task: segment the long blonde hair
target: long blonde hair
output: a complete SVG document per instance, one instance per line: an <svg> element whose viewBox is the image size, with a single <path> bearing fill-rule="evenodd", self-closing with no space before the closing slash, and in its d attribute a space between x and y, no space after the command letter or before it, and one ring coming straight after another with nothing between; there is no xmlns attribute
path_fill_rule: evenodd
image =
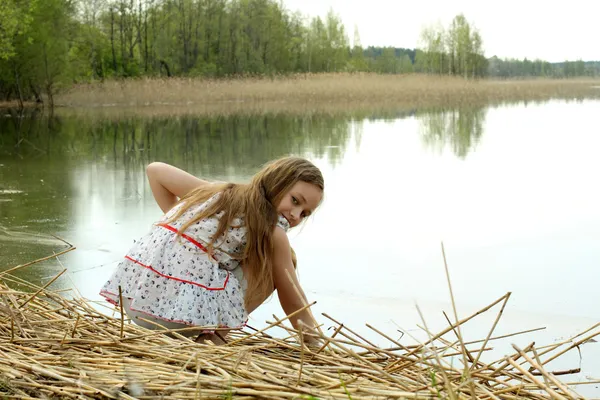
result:
<svg viewBox="0 0 600 400"><path fill-rule="evenodd" d="M269 163L253 176L249 184L236 184L232 183L208 185L195 189L181 199L182 207L166 222L173 222L191 207L205 202L215 194L220 193L204 210L185 223L179 231L184 232L194 223L222 212L217 230L207 247L210 253L215 247L215 241L223 235L237 217L244 217L246 232L246 245L241 255L235 256L248 266L245 271L248 284L245 297L246 308L251 304L256 304L269 296L274 287L271 257L273 253L272 235L278 219L277 207L283 197L297 182L301 181L316 185L322 192L324 188L324 181L321 171L308 160L297 157L285 157Z"/></svg>

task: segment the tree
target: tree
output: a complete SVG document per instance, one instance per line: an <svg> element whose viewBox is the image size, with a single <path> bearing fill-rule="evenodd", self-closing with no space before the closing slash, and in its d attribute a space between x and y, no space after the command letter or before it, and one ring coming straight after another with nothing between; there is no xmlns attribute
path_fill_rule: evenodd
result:
<svg viewBox="0 0 600 400"><path fill-rule="evenodd" d="M484 55L483 48L483 42L481 36L477 30L473 30L471 38L471 52L469 55L470 58L469 63L472 68L472 77L480 77L485 75L487 68L487 61Z"/></svg>
<svg viewBox="0 0 600 400"><path fill-rule="evenodd" d="M584 61L580 59L575 62L574 72L575 70L575 76L580 77L584 76L585 74L585 63L583 62Z"/></svg>
<svg viewBox="0 0 600 400"><path fill-rule="evenodd" d="M452 21L447 30L440 26L432 26L424 28L421 33L418 57L414 56L418 71L433 73L455 75L471 78L484 75L487 69L487 65L483 51L483 41L478 31L468 23L463 14L459 14Z"/></svg>
<svg viewBox="0 0 600 400"><path fill-rule="evenodd" d="M22 76L21 67L22 63L18 58L20 46L29 43L30 39L28 34L32 25L32 19L31 15L36 6L36 0L23 1L5 0L0 5L0 89L7 88L2 91L8 92L7 99L10 95L12 91L16 92L20 108L23 108L23 104L26 94L26 90L24 86L25 81Z"/></svg>
<svg viewBox="0 0 600 400"><path fill-rule="evenodd" d="M390 74L415 72L456 75L468 78L476 78L486 75L502 77L527 76L596 76L600 74L600 64L579 61L553 64L540 60L485 59L482 38L478 30L462 14L455 17L446 28L439 24L426 27L421 33L419 46L416 50L390 47L362 47L357 27L351 45L341 18L330 9L325 17L305 18L301 14L287 12L280 0L0 0L0 95L7 99L46 101L51 105L55 91L70 83L115 77L160 76L220 77L246 75L269 75L304 72L369 71Z"/></svg>
<svg viewBox="0 0 600 400"><path fill-rule="evenodd" d="M105 74L104 65L104 60L105 54L109 48L108 42L106 37L100 28L100 17L106 10L106 0L80 0L77 12L80 17L79 23L75 23L73 36L77 39L73 41L69 54L70 73L77 78L88 79L103 79Z"/></svg>
<svg viewBox="0 0 600 400"><path fill-rule="evenodd" d="M67 62L74 35L73 29L74 17L74 10L73 3L69 0L51 0L37 1L33 0L16 2L11 1L1 6L4 15L17 16L17 28L11 29L12 35L9 41L4 40L3 60L0 64L0 70L7 71L0 76L0 88L6 87L8 94L15 92L20 105L26 100L34 98L38 103L43 101L42 94L46 94L50 106L53 106L53 95L70 73Z"/></svg>
<svg viewBox="0 0 600 400"><path fill-rule="evenodd" d="M378 57L376 61L377 63L377 72L387 74L394 74L399 72L398 61L395 56L395 49L391 47L385 47L380 57Z"/></svg>
<svg viewBox="0 0 600 400"><path fill-rule="evenodd" d="M31 13L35 8L37 4L36 0L23 1L11 0L3 0L0 4L0 59L7 60L16 55L15 42L18 37L26 34L30 27L32 22Z"/></svg>
<svg viewBox="0 0 600 400"><path fill-rule="evenodd" d="M453 50L455 52L449 56L454 59L454 65L450 73L456 75L461 75L466 78L469 77L469 73L472 69L470 63L472 56L472 48L473 46L471 34L471 28L464 15L461 14L455 17L448 32L448 36L453 36L455 45Z"/></svg>
<svg viewBox="0 0 600 400"><path fill-rule="evenodd" d="M45 0L38 3L32 14L32 20L36 28L31 31L31 40L29 44L23 44L21 54L27 76L32 86L36 83L40 85L47 96L50 107L54 104L53 98L55 92L64 81L68 80L68 57L73 29L73 21L71 17L75 10L71 2L67 0Z"/></svg>
<svg viewBox="0 0 600 400"><path fill-rule="evenodd" d="M353 45L350 57L349 66L350 71L354 72L359 71L368 71L368 65L365 59L364 52L361 43L358 27L355 26L354 30L354 34Z"/></svg>
<svg viewBox="0 0 600 400"><path fill-rule="evenodd" d="M329 61L326 70L328 72L336 72L345 69L349 54L348 49L348 41L345 30L340 18L331 9L326 16L327 43L326 48L329 55Z"/></svg>
<svg viewBox="0 0 600 400"><path fill-rule="evenodd" d="M426 69L428 68L427 61L428 63L427 53L422 50L418 49L417 49L415 54L414 71L416 72L423 73L430 72Z"/></svg>
<svg viewBox="0 0 600 400"><path fill-rule="evenodd" d="M424 53L424 57L421 58L426 72L433 73L442 74L443 72L445 52L444 39L444 28L438 25L424 28L421 33L420 40L420 44Z"/></svg>
<svg viewBox="0 0 600 400"><path fill-rule="evenodd" d="M405 74L414 72L413 64L412 63L410 57L406 54L404 54L400 60L399 72Z"/></svg>

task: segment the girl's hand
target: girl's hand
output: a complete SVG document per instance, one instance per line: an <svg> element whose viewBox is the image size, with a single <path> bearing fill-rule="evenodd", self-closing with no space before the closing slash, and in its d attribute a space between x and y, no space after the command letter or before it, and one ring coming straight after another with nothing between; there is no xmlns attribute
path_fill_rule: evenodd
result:
<svg viewBox="0 0 600 400"><path fill-rule="evenodd" d="M310 349L314 351L319 349L323 346L325 342L321 339L316 338L312 338L308 340L304 339L304 344Z"/></svg>
<svg viewBox="0 0 600 400"><path fill-rule="evenodd" d="M146 171L152 192L155 199L161 210L165 213L171 209L178 201L182 197L191 191L199 187L211 184L169 164L158 162L153 162L147 166Z"/></svg>
<svg viewBox="0 0 600 400"><path fill-rule="evenodd" d="M300 324L302 331L302 339L303 343L313 350L321 348L325 342L318 334L315 328L304 326L301 322Z"/></svg>

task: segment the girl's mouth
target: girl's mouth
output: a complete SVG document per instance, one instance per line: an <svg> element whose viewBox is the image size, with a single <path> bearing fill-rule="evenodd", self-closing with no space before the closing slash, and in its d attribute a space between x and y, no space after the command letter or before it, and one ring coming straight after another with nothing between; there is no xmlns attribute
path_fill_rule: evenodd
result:
<svg viewBox="0 0 600 400"><path fill-rule="evenodd" d="M293 225L293 224L291 220L286 214L282 214L287 221L291 228Z"/></svg>

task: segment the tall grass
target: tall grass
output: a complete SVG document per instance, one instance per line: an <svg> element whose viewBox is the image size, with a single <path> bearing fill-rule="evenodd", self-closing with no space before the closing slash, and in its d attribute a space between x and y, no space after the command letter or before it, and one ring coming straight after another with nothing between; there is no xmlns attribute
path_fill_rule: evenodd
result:
<svg viewBox="0 0 600 400"><path fill-rule="evenodd" d="M354 110L391 110L417 108L493 105L505 103L528 101L545 101L555 99L567 99L600 98L600 80L557 80L541 79L500 81L496 80L467 80L460 78L421 75L333 74L304 75L286 77L233 79L224 80L175 78L165 79L136 79L77 85L56 98L56 104L68 109L91 108L120 112L174 114L185 113L208 114L226 114L243 112L256 113L274 112L297 113L323 112L330 113L350 112Z"/></svg>

